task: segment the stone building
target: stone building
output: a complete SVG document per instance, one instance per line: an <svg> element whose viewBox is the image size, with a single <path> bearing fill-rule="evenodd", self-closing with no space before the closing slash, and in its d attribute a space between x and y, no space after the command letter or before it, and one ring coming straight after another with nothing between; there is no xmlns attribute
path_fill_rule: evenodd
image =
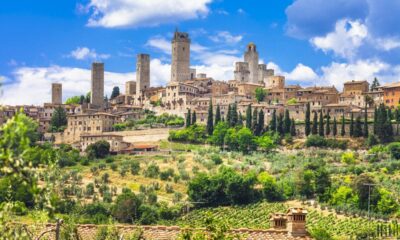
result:
<svg viewBox="0 0 400 240"><path fill-rule="evenodd" d="M247 62L236 62L235 64L235 68L234 75L235 81L243 83L249 82L250 78L250 74L249 65Z"/></svg>
<svg viewBox="0 0 400 240"><path fill-rule="evenodd" d="M106 133L107 134L82 134L80 137L80 147L82 152L85 151L88 146L99 141L107 141L110 145L110 152L115 153L117 153L123 150L128 148L131 144L123 140L123 136Z"/></svg>
<svg viewBox="0 0 400 240"><path fill-rule="evenodd" d="M52 103L55 104L62 104L62 84L58 83L52 83Z"/></svg>
<svg viewBox="0 0 400 240"><path fill-rule="evenodd" d="M150 87L150 55L146 54L138 54L137 56L136 77L136 95L137 99L142 97L142 92Z"/></svg>
<svg viewBox="0 0 400 240"><path fill-rule="evenodd" d="M131 96L136 94L136 81L127 81L125 84L125 95L129 95Z"/></svg>
<svg viewBox="0 0 400 240"><path fill-rule="evenodd" d="M188 33L181 32L175 31L174 36L172 40L172 49L171 72L171 82L179 82L191 79L190 62L190 45L191 41L189 37Z"/></svg>
<svg viewBox="0 0 400 240"><path fill-rule="evenodd" d="M104 63L100 63L96 62L92 64L92 68L91 85L91 101L90 101L93 106L98 108L102 108L104 104Z"/></svg>
<svg viewBox="0 0 400 240"><path fill-rule="evenodd" d="M250 73L249 78L249 82L257 84L259 81L258 75L259 69L259 65L258 67L259 61L259 55L257 51L256 45L253 43L249 43L247 46L247 50L244 55L244 59L248 64Z"/></svg>
<svg viewBox="0 0 400 240"><path fill-rule="evenodd" d="M361 95L364 93L369 91L369 85L368 81L365 80L359 81L352 80L344 83L343 94L346 95Z"/></svg>
<svg viewBox="0 0 400 240"><path fill-rule="evenodd" d="M383 86L382 85L383 95L383 101L385 105L391 107L391 108L395 108L400 105L400 82L396 82L398 83L387 84Z"/></svg>

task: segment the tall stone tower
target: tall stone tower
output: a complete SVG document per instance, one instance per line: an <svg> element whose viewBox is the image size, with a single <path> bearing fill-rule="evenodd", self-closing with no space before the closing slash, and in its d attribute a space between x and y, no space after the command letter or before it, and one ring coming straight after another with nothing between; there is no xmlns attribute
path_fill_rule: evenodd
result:
<svg viewBox="0 0 400 240"><path fill-rule="evenodd" d="M249 64L246 62L236 62L235 65L234 77L236 81L243 83L245 83L249 82L249 77L250 73L249 68Z"/></svg>
<svg viewBox="0 0 400 240"><path fill-rule="evenodd" d="M91 81L91 104L97 107L103 107L104 101L104 63L102 63L94 62L93 64L92 62L92 67L91 74L92 72Z"/></svg>
<svg viewBox="0 0 400 240"><path fill-rule="evenodd" d="M249 65L249 69L250 73L249 81L252 83L258 83L259 79L258 77L258 73L259 69L258 70L259 56L256 47L257 46L253 43L249 43L247 47L247 51L245 52L244 59Z"/></svg>
<svg viewBox="0 0 400 240"><path fill-rule="evenodd" d="M58 83L52 83L52 104L62 104L62 84Z"/></svg>
<svg viewBox="0 0 400 240"><path fill-rule="evenodd" d="M189 37L188 33L181 32L175 31L174 36L172 40L172 51L171 74L171 82L180 82L185 80L189 80L191 76L190 67L190 45L191 41Z"/></svg>
<svg viewBox="0 0 400 240"><path fill-rule="evenodd" d="M138 98L141 94L141 91L146 89L150 87L150 55L146 54L139 54L137 55L136 74L136 95Z"/></svg>

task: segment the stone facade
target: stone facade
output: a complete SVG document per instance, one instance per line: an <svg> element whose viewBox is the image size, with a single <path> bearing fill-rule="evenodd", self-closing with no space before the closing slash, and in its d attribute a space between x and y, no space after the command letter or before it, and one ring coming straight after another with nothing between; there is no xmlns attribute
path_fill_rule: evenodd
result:
<svg viewBox="0 0 400 240"><path fill-rule="evenodd" d="M235 68L234 75L235 81L244 83L249 82L250 78L250 74L249 65L247 62L236 62L235 64Z"/></svg>
<svg viewBox="0 0 400 240"><path fill-rule="evenodd" d="M104 104L104 63L96 63L96 62L92 64L91 91L91 101L90 101L93 106L100 108L102 108Z"/></svg>
<svg viewBox="0 0 400 240"><path fill-rule="evenodd" d="M125 95L135 95L136 93L136 81L127 81L125 84Z"/></svg>
<svg viewBox="0 0 400 240"><path fill-rule="evenodd" d="M244 57L245 62L247 62L249 66L250 75L249 78L249 82L257 84L259 81L258 75L259 69L258 65L259 63L259 55L257 51L256 45L253 43L249 43L247 47L247 51L245 52Z"/></svg>
<svg viewBox="0 0 400 240"><path fill-rule="evenodd" d="M172 40L172 50L171 73L171 82L180 82L191 79L190 62L190 45L191 41L189 37L188 33L180 32L176 31Z"/></svg>
<svg viewBox="0 0 400 240"><path fill-rule="evenodd" d="M383 100L384 104L392 108L394 108L400 105L400 83L392 83L394 84L389 84L385 85L382 87L383 93Z"/></svg>
<svg viewBox="0 0 400 240"><path fill-rule="evenodd" d="M52 83L52 103L55 104L62 104L62 84L58 83Z"/></svg>
<svg viewBox="0 0 400 240"><path fill-rule="evenodd" d="M119 152L128 148L131 144L124 141L123 140L123 136L110 134L91 134L93 135L88 134L84 134L80 136L80 139L81 151L85 151L88 146L99 141L107 141L110 145L110 152L118 153Z"/></svg>
<svg viewBox="0 0 400 240"><path fill-rule="evenodd" d="M150 87L150 55L146 54L138 54L137 56L136 77L136 97L139 98L142 96L142 92Z"/></svg>

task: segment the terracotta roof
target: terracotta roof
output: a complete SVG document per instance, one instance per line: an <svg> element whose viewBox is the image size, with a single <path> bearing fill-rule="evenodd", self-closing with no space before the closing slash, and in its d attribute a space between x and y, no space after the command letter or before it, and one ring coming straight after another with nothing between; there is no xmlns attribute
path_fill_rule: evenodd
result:
<svg viewBox="0 0 400 240"><path fill-rule="evenodd" d="M383 85L382 88L391 88L400 87L400 82L394 82L396 83L391 83Z"/></svg>

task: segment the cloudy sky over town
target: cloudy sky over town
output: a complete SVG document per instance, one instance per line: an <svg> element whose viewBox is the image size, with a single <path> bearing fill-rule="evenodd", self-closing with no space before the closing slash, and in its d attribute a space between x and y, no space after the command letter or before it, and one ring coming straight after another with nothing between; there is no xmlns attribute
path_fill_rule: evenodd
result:
<svg viewBox="0 0 400 240"><path fill-rule="evenodd" d="M252 41L256 44L262 61L286 77L289 83L306 85L334 85L340 90L344 81L355 79L365 79L370 81L377 76L382 83L400 81L400 0L394 0L228 0L56 0L27 0L23 1L3 0L0 7L0 77L2 82L0 102L4 104L39 104L50 101L50 84L57 81L63 84L64 98L84 94L90 90L90 66L93 61L105 62L105 91L109 95L113 86L123 87L124 82L135 79L136 53L147 53L151 54L151 85L156 86L165 85L170 79L170 41L175 28L189 33L192 40L191 51L191 66L217 80L232 80L234 62L241 60L247 44Z"/></svg>

